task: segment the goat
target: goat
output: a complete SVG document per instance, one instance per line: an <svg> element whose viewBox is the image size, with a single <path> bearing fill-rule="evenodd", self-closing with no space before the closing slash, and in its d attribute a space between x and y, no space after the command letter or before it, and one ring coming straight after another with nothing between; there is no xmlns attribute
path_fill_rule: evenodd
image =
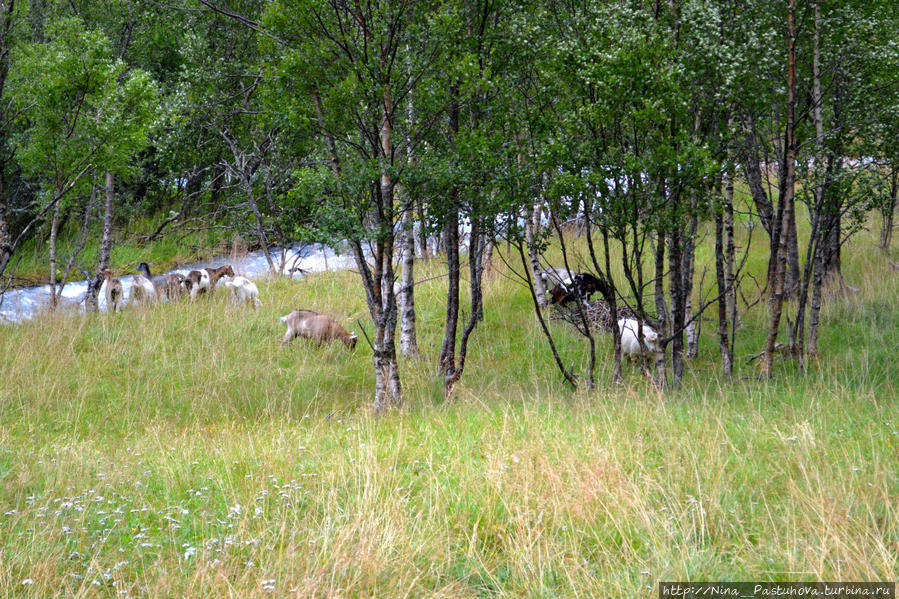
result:
<svg viewBox="0 0 899 599"><path fill-rule="evenodd" d="M184 290L183 284L185 277L178 273L171 273L165 276L165 294L168 300L171 301L180 298Z"/></svg>
<svg viewBox="0 0 899 599"><path fill-rule="evenodd" d="M262 306L262 302L258 298L259 293L257 287L252 281L245 277L241 276L236 276L231 280L225 282L225 286L231 288L232 292L232 296L234 303L246 302L254 306Z"/></svg>
<svg viewBox="0 0 899 599"><path fill-rule="evenodd" d="M623 354L627 356L637 356L651 352L660 352L661 348L658 342L660 336L648 324L642 324L643 340L645 347L641 346L639 338L639 333L640 325L638 320L630 318L617 320L621 335L621 345Z"/></svg>
<svg viewBox="0 0 899 599"><path fill-rule="evenodd" d="M142 306L150 305L156 302L158 298L156 289L151 281L147 278L140 274L133 275L130 298L130 304L136 303Z"/></svg>
<svg viewBox="0 0 899 599"><path fill-rule="evenodd" d="M146 262L142 262L138 265L137 270L142 273L146 280L150 281L154 288L156 297L159 298L165 297L167 299L171 299L168 295L168 285L166 275L152 275L149 266Z"/></svg>
<svg viewBox="0 0 899 599"><path fill-rule="evenodd" d="M197 295L208 290L210 286L210 280L209 273L204 269L199 270L193 270L188 273L184 280L184 284L189 293L191 302L198 296Z"/></svg>
<svg viewBox="0 0 899 599"><path fill-rule="evenodd" d="M104 269L100 273L105 276L105 297L107 309L107 313L114 313L121 310L124 306L124 289L120 280L114 277L114 273L108 269Z"/></svg>
<svg viewBox="0 0 899 599"><path fill-rule="evenodd" d="M563 282L556 284L550 292L551 297L549 303L564 305L576 299L580 299L586 303L589 301L591 295L596 292L603 292L606 288L606 284L600 279L589 273L578 273L572 277L571 283L567 285Z"/></svg>
<svg viewBox="0 0 899 599"><path fill-rule="evenodd" d="M231 265L227 264L215 269L211 268L205 268L205 269L209 275L210 281L208 290L210 294L214 293L218 282L222 277L227 276L233 278L235 274Z"/></svg>
<svg viewBox="0 0 899 599"><path fill-rule="evenodd" d="M354 350L358 338L355 334L347 333L334 319L329 316L309 310L298 309L281 318L280 321L287 324L287 330L281 342L282 346L288 343L295 337L299 336L317 341L318 347L321 347L322 343L337 339L343 342L350 350Z"/></svg>

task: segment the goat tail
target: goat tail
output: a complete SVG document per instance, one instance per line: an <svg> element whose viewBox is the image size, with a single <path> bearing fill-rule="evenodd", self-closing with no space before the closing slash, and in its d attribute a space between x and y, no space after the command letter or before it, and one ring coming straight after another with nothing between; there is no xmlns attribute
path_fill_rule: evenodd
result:
<svg viewBox="0 0 899 599"><path fill-rule="evenodd" d="M285 323L287 322L287 316L284 316L280 318L280 322Z"/></svg>

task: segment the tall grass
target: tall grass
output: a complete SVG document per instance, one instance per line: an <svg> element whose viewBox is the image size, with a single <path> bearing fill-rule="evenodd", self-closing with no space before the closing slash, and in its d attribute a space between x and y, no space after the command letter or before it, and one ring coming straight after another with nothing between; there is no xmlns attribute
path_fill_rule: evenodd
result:
<svg viewBox="0 0 899 599"><path fill-rule="evenodd" d="M445 280L435 279L417 288L421 357L401 361L406 407L382 417L371 416L372 355L363 342L351 353L340 343L321 349L300 339L282 351L280 315L301 306L335 315L349 331L367 323L367 312L354 273L324 273L301 280L260 282L262 309L232 308L223 296L106 316L48 316L0 333L0 597L536 597L653 596L660 580L862 580L894 578L899 565L899 420L895 372L899 308L895 276L867 238L845 256L845 276L862 291L827 299L820 356L801 377L789 362L779 364L774 380L762 381L744 359L761 348L766 317L761 306L746 314L737 347L739 374L731 381L719 376L717 345L708 329L682 388L661 394L628 365L623 386L572 393L555 370L524 291L498 265L486 282L485 320L474 336L468 367L453 398L445 401L435 363L440 343ZM562 322L552 321L566 365L584 360L584 345ZM608 381L611 349L600 346L600 381ZM446 267L435 261L423 266L419 279L437 275Z"/></svg>

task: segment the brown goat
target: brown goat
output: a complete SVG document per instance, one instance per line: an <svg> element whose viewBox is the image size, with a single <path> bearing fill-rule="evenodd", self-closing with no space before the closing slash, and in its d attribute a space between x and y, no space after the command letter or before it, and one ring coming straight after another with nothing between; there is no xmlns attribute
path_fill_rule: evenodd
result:
<svg viewBox="0 0 899 599"><path fill-rule="evenodd" d="M224 276L235 277L235 274L231 265L227 264L215 269L209 268L205 269L209 275L209 293L212 294L215 292L217 282Z"/></svg>
<svg viewBox="0 0 899 599"><path fill-rule="evenodd" d="M114 273L107 268L100 272L105 276L105 280L106 284L105 293L106 304L108 313L114 313L121 310L124 305L124 289L122 283L116 278L114 278Z"/></svg>
<svg viewBox="0 0 899 599"><path fill-rule="evenodd" d="M312 311L299 309L293 311L280 319L282 323L287 323L287 330L281 344L282 346L288 343L296 336L316 340L319 348L323 342L329 342L334 339L339 339L351 350L355 348L357 336L346 332L332 317Z"/></svg>
<svg viewBox="0 0 899 599"><path fill-rule="evenodd" d="M181 297L184 291L183 286L184 276L177 273L173 273L165 275L165 285L164 292L168 301L173 301Z"/></svg>

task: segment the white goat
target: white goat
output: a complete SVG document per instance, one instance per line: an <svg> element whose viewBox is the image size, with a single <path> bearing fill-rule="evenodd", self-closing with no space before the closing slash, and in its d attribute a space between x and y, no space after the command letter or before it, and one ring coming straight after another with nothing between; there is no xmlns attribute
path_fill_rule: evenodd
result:
<svg viewBox="0 0 899 599"><path fill-rule="evenodd" d="M622 351L625 356L638 356L644 353L656 352L662 351L658 343L659 337L658 333L645 323L642 326L643 336L643 340L646 347L646 352L642 348L639 341L639 322L635 319L618 319L618 326L621 332L621 341Z"/></svg>
<svg viewBox="0 0 899 599"><path fill-rule="evenodd" d="M257 286L250 280L243 276L235 276L232 280L226 281L224 285L232 289L232 296L234 304L243 302L248 303L254 306L261 306L262 304L258 297L259 293Z"/></svg>
<svg viewBox="0 0 899 599"><path fill-rule="evenodd" d="M130 304L138 304L144 306L152 304L156 302L158 298L156 290L152 282L143 275L138 274L133 276L129 301Z"/></svg>

